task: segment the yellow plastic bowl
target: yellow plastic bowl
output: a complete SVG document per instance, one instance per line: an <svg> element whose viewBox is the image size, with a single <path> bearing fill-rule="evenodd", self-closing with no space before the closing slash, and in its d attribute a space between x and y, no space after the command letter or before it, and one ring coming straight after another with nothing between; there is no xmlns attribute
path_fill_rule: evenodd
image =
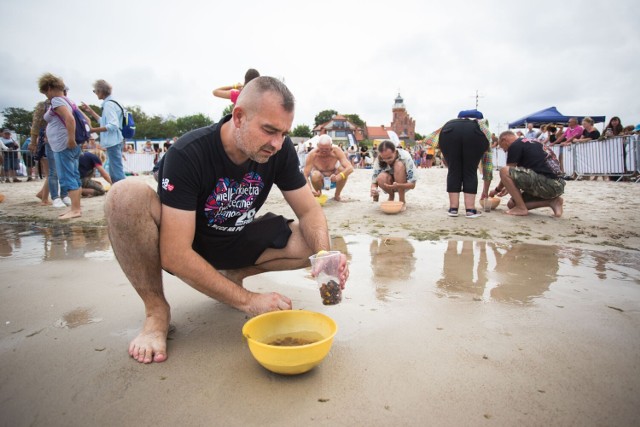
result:
<svg viewBox="0 0 640 427"><path fill-rule="evenodd" d="M337 332L337 324L329 317L320 313L302 310L286 310L266 313L253 318L246 322L242 330L243 335L246 339L252 355L265 368L276 373L286 375L295 375L309 371L320 363L330 351L334 337ZM270 345L274 340L286 337L319 340L310 344L294 346L286 346Z"/></svg>
<svg viewBox="0 0 640 427"><path fill-rule="evenodd" d="M387 214L396 214L400 212L402 208L403 204L402 202L398 201L385 201L380 203L380 207L383 212Z"/></svg>
<svg viewBox="0 0 640 427"><path fill-rule="evenodd" d="M328 196L324 194L320 194L322 195L315 197L319 204L322 206L325 204L328 198Z"/></svg>

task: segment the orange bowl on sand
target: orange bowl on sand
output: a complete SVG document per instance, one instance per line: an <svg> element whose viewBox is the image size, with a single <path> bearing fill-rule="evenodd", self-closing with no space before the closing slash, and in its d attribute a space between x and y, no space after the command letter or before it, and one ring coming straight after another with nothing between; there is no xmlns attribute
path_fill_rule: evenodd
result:
<svg viewBox="0 0 640 427"><path fill-rule="evenodd" d="M498 197L490 197L492 198L485 199L480 201L481 209L484 209L486 203L489 205L491 210L492 210L496 209L499 205L501 201L502 200Z"/></svg>
<svg viewBox="0 0 640 427"><path fill-rule="evenodd" d="M275 373L286 375L294 375L306 372L320 364L330 351L334 337L337 332L337 325L331 318L321 313L302 310L283 310L265 313L247 321L242 330L243 335L247 341L251 354L263 367Z"/></svg>
<svg viewBox="0 0 640 427"><path fill-rule="evenodd" d="M386 202L381 202L380 207L383 212L387 214L395 214L399 213L402 209L403 205L403 203L399 201L384 201Z"/></svg>

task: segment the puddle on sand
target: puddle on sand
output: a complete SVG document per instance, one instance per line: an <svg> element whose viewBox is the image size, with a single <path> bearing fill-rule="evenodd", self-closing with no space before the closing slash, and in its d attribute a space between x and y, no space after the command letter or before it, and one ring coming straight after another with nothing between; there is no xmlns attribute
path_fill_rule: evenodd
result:
<svg viewBox="0 0 640 427"><path fill-rule="evenodd" d="M565 297L568 291L574 292L593 287L605 294L622 295L624 287L631 287L635 293L640 291L640 254L618 251L601 252L562 247L527 244L501 244L484 241L417 241L401 238L361 236L345 236L333 240L334 248L346 251L350 260L350 283L345 291L345 297L360 298L364 295L353 295L356 290L353 283L356 279L359 285L370 280L370 285L363 288L374 288L376 300L382 302L415 297L416 288L432 292L441 297L480 301L493 301L511 304L528 305L540 299L551 301Z"/></svg>
<svg viewBox="0 0 640 427"><path fill-rule="evenodd" d="M92 310L85 308L77 308L77 309L64 313L61 319L59 319L55 322L55 326L61 328L67 328L71 329L75 328L79 326L100 322L102 319L92 317Z"/></svg>
<svg viewBox="0 0 640 427"><path fill-rule="evenodd" d="M373 291L372 296L381 303L412 296L414 284L418 284L420 291L431 291L441 297L471 299L479 301L497 301L516 304L530 304L543 297L548 298L555 285L578 292L586 286L605 285L598 288L603 292L615 292L618 286L640 284L640 254L634 252L612 251L593 251L563 247L526 244L502 244L484 241L422 241L393 237L376 237L365 235L352 235L333 237L333 248L347 254L350 264L351 276L345 296L358 292ZM47 261L84 259L115 262L105 227L93 227L66 225L53 228L40 228L22 224L0 224L0 260L27 265L37 264Z"/></svg>
<svg viewBox="0 0 640 427"><path fill-rule="evenodd" d="M48 261L85 258L108 261L114 259L105 227L97 227L64 225L51 228L34 226L26 224L0 224L0 259L9 259L22 265L31 265L38 264L43 261Z"/></svg>

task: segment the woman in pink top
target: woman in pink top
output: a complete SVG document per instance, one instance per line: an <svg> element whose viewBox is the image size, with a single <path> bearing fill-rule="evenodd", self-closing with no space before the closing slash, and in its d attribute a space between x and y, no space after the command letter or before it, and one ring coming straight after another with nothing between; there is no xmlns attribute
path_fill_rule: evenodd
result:
<svg viewBox="0 0 640 427"><path fill-rule="evenodd" d="M240 83L235 84L231 86L224 86L213 90L213 95L220 98L230 99L234 106L242 89L247 83L255 78L260 76L259 72L254 69L248 69L245 75L245 79L244 84Z"/></svg>

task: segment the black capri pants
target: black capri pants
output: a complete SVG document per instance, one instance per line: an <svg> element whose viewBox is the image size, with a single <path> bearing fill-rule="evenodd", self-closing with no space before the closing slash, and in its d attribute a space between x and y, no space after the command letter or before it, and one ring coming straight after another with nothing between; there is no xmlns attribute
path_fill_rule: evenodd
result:
<svg viewBox="0 0 640 427"><path fill-rule="evenodd" d="M489 142L475 120L461 119L455 119L446 123L441 130L439 138L439 145L448 167L447 188L447 193L458 193L462 191L469 194L477 194L478 180L477 170L479 163L489 146Z"/></svg>

